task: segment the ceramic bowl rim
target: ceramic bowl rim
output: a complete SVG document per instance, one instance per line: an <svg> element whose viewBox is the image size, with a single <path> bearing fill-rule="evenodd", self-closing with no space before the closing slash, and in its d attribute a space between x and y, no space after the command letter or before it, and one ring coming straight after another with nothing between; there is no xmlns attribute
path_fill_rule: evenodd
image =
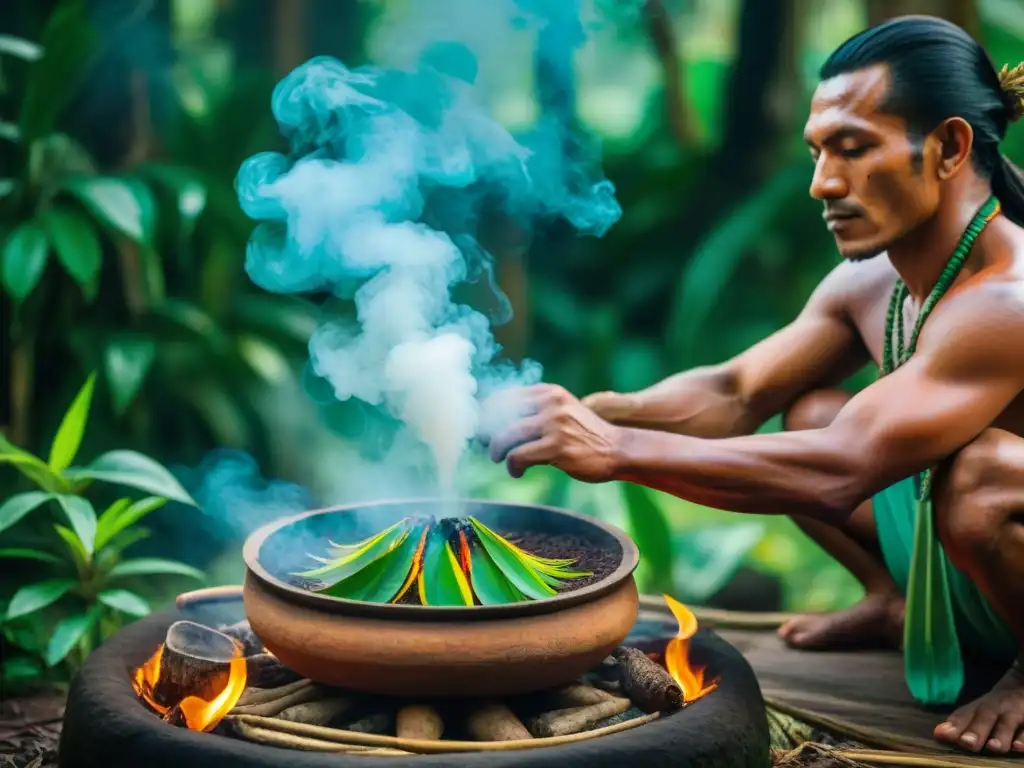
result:
<svg viewBox="0 0 1024 768"><path fill-rule="evenodd" d="M429 497L415 498L395 498L356 502L319 508L279 518L261 526L247 537L242 553L248 577L254 578L264 587L284 600L327 613L407 621L467 621L535 615L552 612L591 601L612 591L632 575L639 564L640 554L638 547L629 535L617 527L593 517L562 508L539 504L468 498L456 499L459 504L539 510L580 521L613 537L623 551L618 566L606 576L580 588L563 592L549 598L502 605L478 606L431 606L373 603L323 595L290 584L272 575L259 561L259 552L265 541L279 530L314 516L394 505L419 504L436 504L440 499Z"/></svg>

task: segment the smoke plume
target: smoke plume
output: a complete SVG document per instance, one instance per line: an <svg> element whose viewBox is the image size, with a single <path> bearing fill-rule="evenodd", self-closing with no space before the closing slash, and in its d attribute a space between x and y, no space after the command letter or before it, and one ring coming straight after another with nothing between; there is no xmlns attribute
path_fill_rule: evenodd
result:
<svg viewBox="0 0 1024 768"><path fill-rule="evenodd" d="M244 213L258 221L247 250L246 267L251 280L266 290L280 293L325 292L353 300L355 317L339 317L318 329L309 344L311 371L329 383L338 402L358 398L400 420L417 440L430 449L440 490L449 491L467 445L476 434L500 425L481 421L481 402L501 388L540 381L541 367L531 360L517 365L501 358L491 324L508 320L507 303L499 294L499 311L490 317L455 298L459 285L484 281L495 291L492 260L480 234L494 223L526 240L538 222L566 222L583 235L602 236L621 214L613 189L565 113L546 111L527 135L515 137L488 112L478 76L481 47L498 45L514 26L535 29L545 91L570 93L572 52L586 40L576 0L452 0L417 4L431 8L422 25L407 25L393 44L417 50L406 69L365 66L353 69L331 57L315 57L284 77L273 92L271 109L290 148L287 153L264 152L248 158L239 171L235 186Z"/></svg>

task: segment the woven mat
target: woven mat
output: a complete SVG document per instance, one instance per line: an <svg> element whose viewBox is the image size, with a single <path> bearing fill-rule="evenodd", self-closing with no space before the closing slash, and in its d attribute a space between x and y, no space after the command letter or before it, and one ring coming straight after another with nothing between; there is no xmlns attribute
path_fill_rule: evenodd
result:
<svg viewBox="0 0 1024 768"><path fill-rule="evenodd" d="M891 765L976 766L995 768L1024 768L1024 758L974 756L943 745L932 738L933 728L943 720L944 712L926 711L912 698L904 682L901 653L893 651L816 652L792 650L779 639L775 630L788 616L784 614L739 613L712 609L692 608L701 626L712 627L745 655L756 673L769 708L829 733L841 741L856 742L869 750L841 750L837 757L849 758L864 764ZM643 611L665 612L664 603L659 597L642 597Z"/></svg>

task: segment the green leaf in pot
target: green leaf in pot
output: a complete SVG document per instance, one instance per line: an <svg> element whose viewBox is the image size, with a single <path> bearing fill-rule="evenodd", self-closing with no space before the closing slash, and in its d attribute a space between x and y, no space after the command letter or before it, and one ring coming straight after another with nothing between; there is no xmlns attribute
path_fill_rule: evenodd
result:
<svg viewBox="0 0 1024 768"><path fill-rule="evenodd" d="M423 565L417 580L417 585L421 603L426 606L436 605L447 606L473 605L473 594L467 579L451 546L440 526L432 526L429 532L423 557Z"/></svg>

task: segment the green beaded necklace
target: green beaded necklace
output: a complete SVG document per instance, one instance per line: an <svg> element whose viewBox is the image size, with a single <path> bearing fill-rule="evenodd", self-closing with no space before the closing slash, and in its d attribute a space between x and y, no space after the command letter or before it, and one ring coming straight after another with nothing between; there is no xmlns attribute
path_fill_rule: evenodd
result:
<svg viewBox="0 0 1024 768"><path fill-rule="evenodd" d="M904 322L902 308L909 293L907 286L901 279L897 279L891 296L887 314L881 376L887 375L909 360L915 350L920 332L926 320L935 306L944 296L957 277L977 237L989 222L999 214L1001 207L994 195L988 199L971 220L952 255L931 292L923 304L908 344L904 347ZM931 470L925 472L926 485L922 482L922 496L930 492ZM896 349L893 351L893 340L896 336Z"/></svg>
<svg viewBox="0 0 1024 768"><path fill-rule="evenodd" d="M963 684L963 665L947 573L950 566L935 534L931 498L933 468L928 468L917 479L917 499L909 577L907 582L904 633L904 658L906 682L915 698L926 704L949 704L957 699ZM990 197L972 219L934 287L923 304L908 343L904 345L903 305L909 292L902 280L898 279L891 295L886 321L881 376L888 375L909 360L916 348L921 329L935 306L945 295L959 274L976 239L985 227L1001 211L996 197Z"/></svg>

